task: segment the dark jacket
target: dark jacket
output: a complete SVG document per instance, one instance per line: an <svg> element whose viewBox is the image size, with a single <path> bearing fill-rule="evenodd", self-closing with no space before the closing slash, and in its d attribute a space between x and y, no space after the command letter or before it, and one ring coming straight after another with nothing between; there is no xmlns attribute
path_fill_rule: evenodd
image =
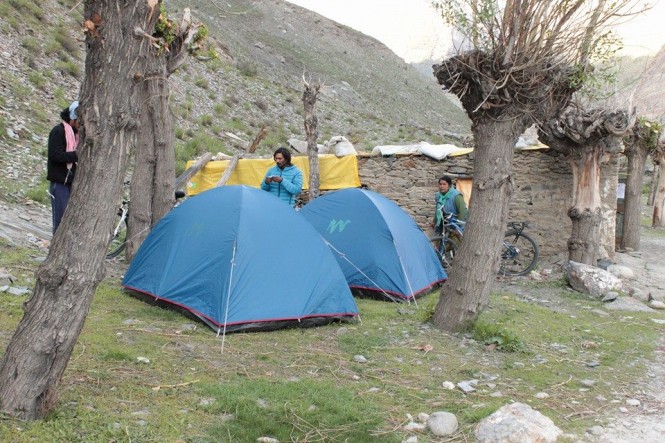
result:
<svg viewBox="0 0 665 443"><path fill-rule="evenodd" d="M77 152L66 152L66 143L65 130L62 123L53 128L49 134L48 143L47 178L48 181L65 184L71 184L75 175L77 158ZM71 170L67 170L67 163L73 163Z"/></svg>

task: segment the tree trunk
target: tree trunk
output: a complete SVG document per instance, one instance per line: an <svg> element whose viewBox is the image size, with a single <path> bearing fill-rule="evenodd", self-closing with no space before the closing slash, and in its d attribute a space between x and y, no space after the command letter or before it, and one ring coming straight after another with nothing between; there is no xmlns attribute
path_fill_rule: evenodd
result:
<svg viewBox="0 0 665 443"><path fill-rule="evenodd" d="M435 310L433 321L437 327L451 331L460 330L475 320L489 300L489 292L498 268L498 259L507 219L509 201L513 191L512 172L512 163L515 144L520 134L527 129L510 120L474 124L473 132L477 147L474 162L473 187L470 204L469 214L464 233L464 237L449 276L442 288L440 298Z"/></svg>
<svg viewBox="0 0 665 443"><path fill-rule="evenodd" d="M654 204L655 196L659 179L660 171L660 167L654 163L654 168L651 177L649 189L649 194L647 200L647 206L653 206Z"/></svg>
<svg viewBox="0 0 665 443"><path fill-rule="evenodd" d="M125 253L125 261L130 262L151 229L173 206L175 199L175 159L173 122L168 101L169 96L168 77L166 69L167 60L153 51L144 56L143 75L139 84L139 91L141 95L141 118L146 122L141 128L135 154L136 163L130 186L130 209L127 222L127 239Z"/></svg>
<svg viewBox="0 0 665 443"><path fill-rule="evenodd" d="M133 37L136 26L151 28L158 14L153 14L151 22L147 23L146 17L151 17L147 1L112 2L90 0L84 3L87 23L85 75L81 92L79 165L69 204L61 225L53 239L47 258L37 271L34 292L25 305L25 312L0 363L0 410L21 419L34 419L42 417L52 408L57 400L59 384L87 315L95 289L103 277L106 246L116 208L114 204L121 192L127 163L127 153L136 141L140 103L137 99L134 60L149 49L151 43L144 38Z"/></svg>
<svg viewBox="0 0 665 443"><path fill-rule="evenodd" d="M645 165L648 154L647 146L638 142L629 147L626 146L625 153L628 159L627 170L627 177L624 201L624 215L622 229L621 249L631 248L636 251L640 249L640 233L642 202L642 191Z"/></svg>
<svg viewBox="0 0 665 443"><path fill-rule="evenodd" d="M304 106L305 117L304 121L304 125L306 133L308 158L310 172L309 175L309 201L313 200L320 195L320 172L318 158L318 149L317 145L318 131L318 120L315 109L317 97L321 86L320 84L315 84L311 85L305 82L305 88L302 99Z"/></svg>
<svg viewBox="0 0 665 443"><path fill-rule="evenodd" d="M663 217L663 207L665 196L665 174L663 170L665 163L665 152L661 153L655 153L654 156L655 161L658 165L659 177L654 198L654 202L652 223L652 227L665 227L665 221Z"/></svg>
<svg viewBox="0 0 665 443"><path fill-rule="evenodd" d="M573 206L569 209L568 214L572 222L572 232L568 242L569 260L595 266L600 244L601 201L600 192L600 158L602 151L600 144L596 143L591 146L573 150L571 154L571 163L573 174Z"/></svg>

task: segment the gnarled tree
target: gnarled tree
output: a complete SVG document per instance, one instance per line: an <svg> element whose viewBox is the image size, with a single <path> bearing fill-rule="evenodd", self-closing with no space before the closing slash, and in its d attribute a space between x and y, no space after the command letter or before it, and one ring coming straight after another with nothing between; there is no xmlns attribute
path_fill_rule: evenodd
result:
<svg viewBox="0 0 665 443"><path fill-rule="evenodd" d="M663 206L665 202L665 140L660 140L656 149L653 151L652 156L654 164L658 167L658 180L654 197L654 203L652 221L652 227L665 227L665 220L663 214Z"/></svg>
<svg viewBox="0 0 665 443"><path fill-rule="evenodd" d="M624 201L624 216L622 226L622 235L620 247L624 249L629 248L636 250L640 250L640 233L643 183L645 166L648 155L657 148L661 125L643 117L638 119L624 138L624 153L628 159L627 168L627 177Z"/></svg>
<svg viewBox="0 0 665 443"><path fill-rule="evenodd" d="M576 106L570 106L555 119L542 125L540 133L546 143L568 152L573 174L573 205L567 212L572 222L572 232L568 242L569 260L590 265L596 265L600 249L600 224L602 219L601 190L601 163L605 157L618 153L622 148L622 138L634 122L634 115L624 111L611 112L604 109L584 110Z"/></svg>
<svg viewBox="0 0 665 443"><path fill-rule="evenodd" d="M448 280L444 285L433 319L436 326L450 330L459 329L475 319L488 302L489 291L494 278L513 185L512 170L514 146L521 134L531 125L550 120L563 109L588 76L594 55L605 47L604 33L614 17L629 12L631 1L623 0L616 2L578 0L562 2L534 0L510 0L501 2L492 0L435 1L445 20L459 31L465 39L457 55L433 66L435 76L440 84L459 97L472 123L475 146L474 174L469 216L463 241Z"/></svg>
<svg viewBox="0 0 665 443"><path fill-rule="evenodd" d="M135 145L138 135L141 104L140 85L136 60L150 51L151 42L144 38L134 36L134 28L152 29L158 17L157 2L144 0L117 2L90 0L85 2L86 48L85 75L81 91L79 166L70 201L62 222L52 241L48 256L37 272L34 292L25 305L25 311L0 363L0 410L22 419L42 418L54 406L58 396L58 386L85 321L96 287L103 277L106 245L115 210L114 203L121 192L129 150Z"/></svg>
<svg viewBox="0 0 665 443"><path fill-rule="evenodd" d="M184 10L183 17L179 25L169 19L162 6L153 13L157 15L157 20L149 32L138 26L133 30L135 38L144 38L149 44L150 49L138 58L135 81L143 98L140 103L142 124L139 129L139 137L134 154L135 165L130 188L131 209L127 219L128 231L125 253L126 260L130 261L153 226L171 209L174 203L175 183L175 156L173 118L169 105L169 94L168 77L187 61L187 56L200 50L202 38L207 34L207 29L199 24L193 24L189 9Z"/></svg>

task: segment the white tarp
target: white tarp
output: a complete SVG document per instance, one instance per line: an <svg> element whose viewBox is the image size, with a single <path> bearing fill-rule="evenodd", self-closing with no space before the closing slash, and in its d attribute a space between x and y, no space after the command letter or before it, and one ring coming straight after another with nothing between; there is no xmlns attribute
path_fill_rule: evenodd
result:
<svg viewBox="0 0 665 443"><path fill-rule="evenodd" d="M378 155L413 154L425 155L437 160L441 160L450 155L454 155L457 153L469 153L469 148L461 148L451 144L432 145L426 142L420 142L420 143L408 145L394 145L376 146L372 151L372 155Z"/></svg>

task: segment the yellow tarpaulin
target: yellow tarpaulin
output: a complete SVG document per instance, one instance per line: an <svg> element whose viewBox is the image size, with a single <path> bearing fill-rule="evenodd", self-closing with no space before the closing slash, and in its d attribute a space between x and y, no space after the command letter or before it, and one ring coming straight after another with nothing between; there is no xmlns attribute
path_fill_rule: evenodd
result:
<svg viewBox="0 0 665 443"><path fill-rule="evenodd" d="M320 190L331 190L361 186L358 170L357 158L352 156L337 157L329 153L328 155L319 155ZM271 159L240 159L227 182L228 185L245 185L258 188L268 169L276 163ZM187 186L187 193L191 196L212 188L216 186L229 164L229 160L209 161L204 168L191 178ZM292 163L303 171L303 189L309 189L309 169L308 156L293 156ZM194 162L190 160L185 167L189 168Z"/></svg>

